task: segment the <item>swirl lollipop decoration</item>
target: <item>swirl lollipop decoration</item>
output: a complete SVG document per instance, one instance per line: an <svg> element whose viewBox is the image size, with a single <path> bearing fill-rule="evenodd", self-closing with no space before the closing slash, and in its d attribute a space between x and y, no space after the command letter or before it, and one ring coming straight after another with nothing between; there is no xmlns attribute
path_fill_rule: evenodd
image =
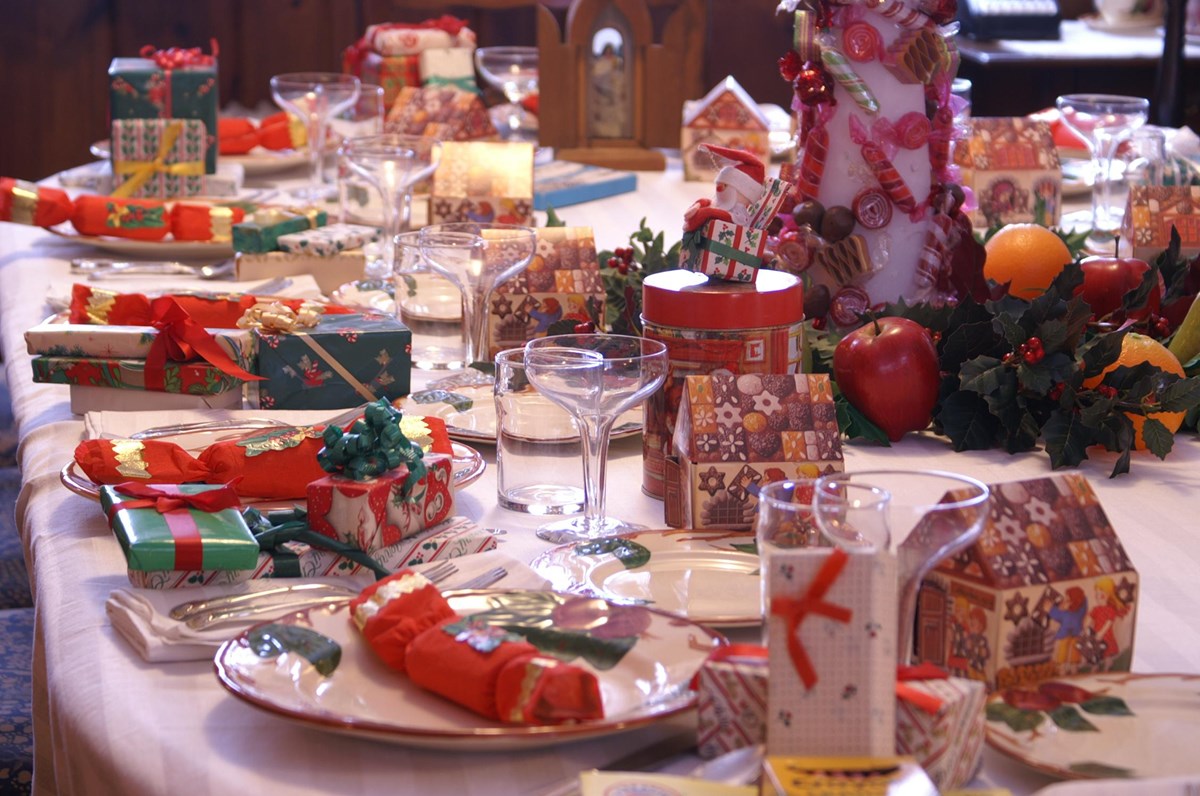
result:
<svg viewBox="0 0 1200 796"><path fill-rule="evenodd" d="M366 405L363 419L357 420L347 432L337 425L328 426L323 433L324 447L317 455L318 462L326 472L359 481L369 480L406 464L409 472L402 489L405 500L411 500L414 487L427 472L421 448L406 437L401 429L402 413L385 399L380 400Z"/></svg>

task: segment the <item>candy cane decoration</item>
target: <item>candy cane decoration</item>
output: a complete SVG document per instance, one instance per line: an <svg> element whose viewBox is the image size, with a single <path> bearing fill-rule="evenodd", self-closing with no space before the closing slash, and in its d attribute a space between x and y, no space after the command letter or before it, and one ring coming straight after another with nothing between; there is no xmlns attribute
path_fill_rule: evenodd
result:
<svg viewBox="0 0 1200 796"><path fill-rule="evenodd" d="M818 193L818 189L822 180L828 151L829 139L828 129L822 124L810 132L805 141L804 153L799 168L798 177L796 181L796 189L802 200L816 200Z"/></svg>
<svg viewBox="0 0 1200 796"><path fill-rule="evenodd" d="M880 145L869 140L866 135L866 131L861 122L854 116L850 116L849 123L851 138L855 144L859 145L863 157L880 185L899 209L909 214L917 209L917 203L913 194L901 175Z"/></svg>
<svg viewBox="0 0 1200 796"><path fill-rule="evenodd" d="M861 108L871 114L877 113L879 109L879 103L867 85L856 73L848 60L840 51L833 47L828 39L822 38L821 61L832 76Z"/></svg>
<svg viewBox="0 0 1200 796"><path fill-rule="evenodd" d="M931 27L935 24L929 17L920 11L911 7L901 0L867 0L867 7L877 9L882 16L891 20L900 27L911 30L915 30L926 27Z"/></svg>
<svg viewBox="0 0 1200 796"><path fill-rule="evenodd" d="M948 240L953 228L953 220L945 213L936 213L931 217L923 248L918 258L915 280L917 287L922 290L928 290L934 288L946 267L945 256L949 247Z"/></svg>

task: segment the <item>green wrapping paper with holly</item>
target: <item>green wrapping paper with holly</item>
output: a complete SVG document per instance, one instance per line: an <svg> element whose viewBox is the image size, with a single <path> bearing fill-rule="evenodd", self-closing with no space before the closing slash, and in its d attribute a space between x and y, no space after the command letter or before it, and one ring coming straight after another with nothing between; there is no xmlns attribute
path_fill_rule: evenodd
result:
<svg viewBox="0 0 1200 796"><path fill-rule="evenodd" d="M394 317L367 313L359 315L324 315L313 328L284 333L255 329L259 356L257 373L268 380L259 383L259 406L264 409L330 409L347 408L383 398L393 400L410 392L411 331Z"/></svg>
<svg viewBox="0 0 1200 796"><path fill-rule="evenodd" d="M203 154L205 174L216 173L218 130L217 122L218 98L218 72L215 47L212 55L201 54L199 48L158 50L146 45L138 58L114 58L108 70L110 120L137 119L194 119L202 121L206 129L206 143Z"/></svg>
<svg viewBox="0 0 1200 796"><path fill-rule="evenodd" d="M164 362L161 375L161 384L154 383L145 360L39 356L31 359L34 382L106 387L196 395L216 395L232 389L238 389L245 383L242 379L224 372L216 366L205 362Z"/></svg>
<svg viewBox="0 0 1200 796"><path fill-rule="evenodd" d="M253 569L257 564L260 547L240 513L240 499L229 485L154 485L132 482L100 487L101 504L126 555L128 567L132 570L234 570Z"/></svg>

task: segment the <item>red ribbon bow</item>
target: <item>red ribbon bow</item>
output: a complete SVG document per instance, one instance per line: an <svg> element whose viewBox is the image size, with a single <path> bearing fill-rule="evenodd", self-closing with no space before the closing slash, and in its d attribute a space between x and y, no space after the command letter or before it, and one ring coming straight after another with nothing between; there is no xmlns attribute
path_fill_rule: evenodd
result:
<svg viewBox="0 0 1200 796"><path fill-rule="evenodd" d="M215 337L193 319L184 307L173 296L163 296L152 301L150 325L159 331L147 355L144 372L146 389L163 391L165 384L165 366L167 361L187 361L198 356L227 375L247 381L255 381L264 379L241 368L218 344Z"/></svg>
<svg viewBox="0 0 1200 796"><path fill-rule="evenodd" d="M773 597L771 601L771 613L782 617L787 621L789 654L796 672L807 689L811 690L818 680L817 674L807 653L798 636L799 627L810 613L819 614L840 623L848 623L853 615L851 609L824 601L825 595L837 580L849 559L848 553L840 549L834 549L811 583L802 598Z"/></svg>
<svg viewBox="0 0 1200 796"><path fill-rule="evenodd" d="M113 487L115 492L136 499L112 504L109 513L110 524L119 511L137 509L152 508L162 515L175 542L175 569L186 571L203 569L203 545L198 526L188 509L212 512L240 506L240 500L231 484L196 493L183 493L177 485L153 485L136 482L124 482Z"/></svg>
<svg viewBox="0 0 1200 796"><path fill-rule="evenodd" d="M948 679L949 675L944 669L930 662L924 662L920 664L908 666L902 665L897 667L897 681L895 692L898 698L908 702L923 711L935 716L942 708L944 701L936 696L921 691L908 684L906 681L921 680Z"/></svg>
<svg viewBox="0 0 1200 796"><path fill-rule="evenodd" d="M154 61L156 65L165 70L177 69L192 66L209 66L215 63L218 52L217 41L213 38L210 42L212 53L208 55L204 54L199 47L185 49L174 47L163 50L148 44L142 47L138 54L142 57Z"/></svg>

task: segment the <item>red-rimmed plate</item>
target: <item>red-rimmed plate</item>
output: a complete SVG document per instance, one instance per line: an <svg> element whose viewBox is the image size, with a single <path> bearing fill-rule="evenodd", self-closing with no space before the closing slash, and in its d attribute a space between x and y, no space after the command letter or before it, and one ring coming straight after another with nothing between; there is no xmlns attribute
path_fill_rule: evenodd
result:
<svg viewBox="0 0 1200 796"><path fill-rule="evenodd" d="M276 658L259 658L246 632L222 645L215 657L216 677L233 695L257 707L307 726L415 747L461 751L495 751L539 748L633 729L688 710L696 700L689 682L711 652L727 642L717 633L680 617L642 606L621 605L597 598L540 591L456 591L447 594L454 611L521 632L521 628L536 628L545 637L564 634L575 657L570 661L593 671L599 680L605 711L603 719L556 726L524 726L491 721L424 690L380 662L349 619L347 606L308 609L277 622L312 629L341 646L341 660L329 676L321 675L309 661L290 651Z"/></svg>

